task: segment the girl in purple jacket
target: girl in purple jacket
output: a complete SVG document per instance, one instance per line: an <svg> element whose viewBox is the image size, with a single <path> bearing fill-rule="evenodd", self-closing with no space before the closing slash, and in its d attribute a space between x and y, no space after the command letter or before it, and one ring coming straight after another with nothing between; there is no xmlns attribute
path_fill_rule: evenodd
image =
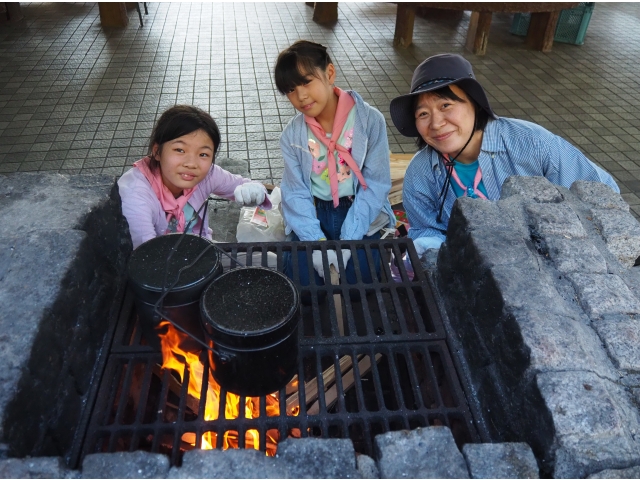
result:
<svg viewBox="0 0 640 480"><path fill-rule="evenodd" d="M234 200L244 205L260 205L267 210L272 207L263 184L229 173L213 163L221 140L217 124L209 114L193 106L177 105L165 111L155 125L150 139L148 155L135 163L118 181L123 213L128 222L134 249L151 238L168 233L189 231L195 233L202 232L211 240L211 229L205 223L206 207L197 213L210 194Z"/></svg>

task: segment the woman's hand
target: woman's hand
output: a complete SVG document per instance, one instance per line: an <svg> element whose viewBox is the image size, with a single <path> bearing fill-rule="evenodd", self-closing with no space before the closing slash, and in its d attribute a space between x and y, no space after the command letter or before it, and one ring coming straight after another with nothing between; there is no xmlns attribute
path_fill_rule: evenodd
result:
<svg viewBox="0 0 640 480"><path fill-rule="evenodd" d="M235 202L248 206L254 206L262 204L264 202L266 195L266 189L262 184L250 182L252 183L247 183L237 186L234 190Z"/></svg>
<svg viewBox="0 0 640 480"><path fill-rule="evenodd" d="M428 249L439 249L444 240L437 237L421 237L413 240L418 256L422 256Z"/></svg>

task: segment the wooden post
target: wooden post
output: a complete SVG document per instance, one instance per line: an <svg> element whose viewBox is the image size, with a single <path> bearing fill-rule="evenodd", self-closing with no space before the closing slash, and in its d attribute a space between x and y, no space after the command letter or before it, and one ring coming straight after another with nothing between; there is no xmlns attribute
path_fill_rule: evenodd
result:
<svg viewBox="0 0 640 480"><path fill-rule="evenodd" d="M21 10L20 4L17 2L3 2L3 4L0 8L0 14L5 18L0 18L0 23L4 22L5 20L9 22L16 22L22 20L24 17Z"/></svg>
<svg viewBox="0 0 640 480"><path fill-rule="evenodd" d="M415 9L410 3L397 3L397 12L393 45L396 47L405 48L411 46L415 19Z"/></svg>
<svg viewBox="0 0 640 480"><path fill-rule="evenodd" d="M126 27L128 24L128 18L126 4L125 2L98 2L102 27Z"/></svg>
<svg viewBox="0 0 640 480"><path fill-rule="evenodd" d="M477 55L485 55L487 46L491 22L492 16L491 12L474 12L472 13L468 29L466 45L466 49Z"/></svg>
<svg viewBox="0 0 640 480"><path fill-rule="evenodd" d="M551 51L557 23L561 11L554 11L552 12L544 12L532 13L529 27L525 42L527 46L546 53Z"/></svg>
<svg viewBox="0 0 640 480"><path fill-rule="evenodd" d="M313 18L313 21L320 24L331 24L337 22L338 18L338 2L315 2Z"/></svg>

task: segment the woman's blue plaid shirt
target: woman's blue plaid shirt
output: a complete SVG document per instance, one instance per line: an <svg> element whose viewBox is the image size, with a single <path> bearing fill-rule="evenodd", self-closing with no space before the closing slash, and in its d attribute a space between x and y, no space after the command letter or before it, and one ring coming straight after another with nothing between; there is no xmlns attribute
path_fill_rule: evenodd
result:
<svg viewBox="0 0 640 480"><path fill-rule="evenodd" d="M562 138L533 123L517 119L499 118L489 121L485 129L478 161L482 172L482 179L490 201L499 199L502 185L508 176L544 176L551 182L568 188L575 180L586 180L603 182L619 193L619 189L611 176L584 156L579 150ZM427 236L433 236L444 240L451 210L456 197L452 187L449 187L440 223L436 221L440 203L440 194L446 177L444 165L437 152L430 147L425 147L414 156L405 174L403 190L403 202L410 224L409 237L414 239Z"/></svg>

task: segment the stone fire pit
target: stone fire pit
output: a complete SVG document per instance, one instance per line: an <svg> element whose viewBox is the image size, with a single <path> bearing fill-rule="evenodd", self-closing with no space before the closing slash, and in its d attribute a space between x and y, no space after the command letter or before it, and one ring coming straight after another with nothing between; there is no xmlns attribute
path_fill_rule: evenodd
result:
<svg viewBox="0 0 640 480"><path fill-rule="evenodd" d="M250 450L186 452L181 467L170 467L167 456L142 452L87 455L76 470L64 464L89 391L98 375L93 366L101 353L109 319L119 304L125 264L131 249L126 222L122 216L114 177L18 173L0 177L0 199L7 221L0 228L3 243L0 284L3 369L0 391L1 443L0 476L11 478L236 478L248 477L283 478L425 478L429 477L460 478L534 478L540 475L610 478L640 475L640 450L636 439L640 427L636 399L640 392L637 316L640 312L640 268L632 266L640 254L640 228L621 198L602 185L579 181L571 190L557 188L540 178L512 178L504 185L503 199L496 203L464 199L456 203L448 235L436 262L431 250L422 260L440 291L439 307L449 331L452 351L459 351L464 374L473 391L470 400L478 422L484 422L492 443L468 444L459 450L446 426L385 433L375 438L377 459L355 453L351 440L306 438L281 441L276 459Z"/></svg>

